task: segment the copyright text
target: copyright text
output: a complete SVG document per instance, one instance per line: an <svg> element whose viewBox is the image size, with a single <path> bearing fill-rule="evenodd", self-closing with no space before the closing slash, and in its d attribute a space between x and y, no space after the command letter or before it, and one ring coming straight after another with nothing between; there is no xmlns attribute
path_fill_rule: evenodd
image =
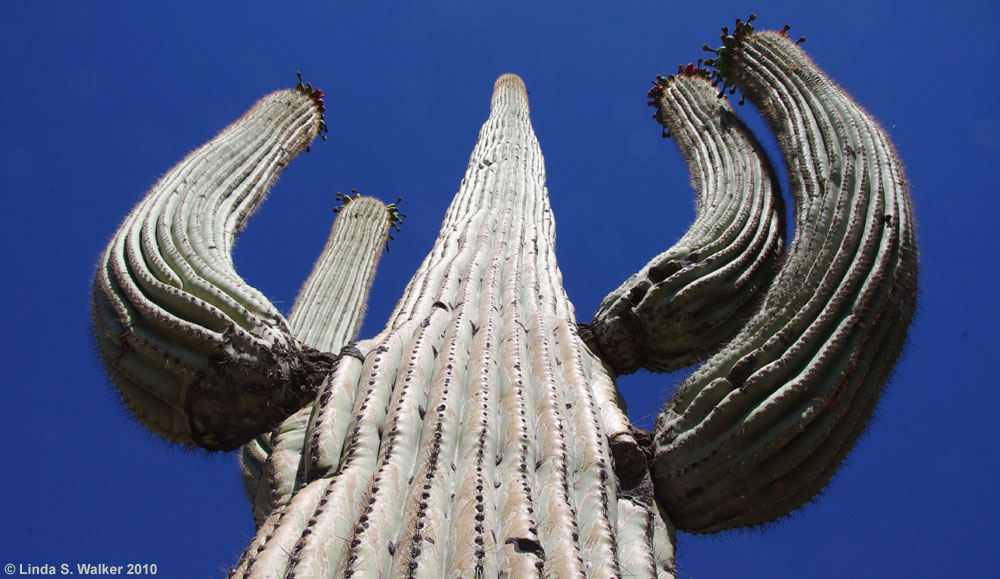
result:
<svg viewBox="0 0 1000 579"><path fill-rule="evenodd" d="M123 576L130 575L156 575L158 570L156 564L144 563L135 563L116 565L101 563L72 563L44 564L8 563L4 565L4 573L9 576L20 575L87 575L98 576L119 575Z"/></svg>

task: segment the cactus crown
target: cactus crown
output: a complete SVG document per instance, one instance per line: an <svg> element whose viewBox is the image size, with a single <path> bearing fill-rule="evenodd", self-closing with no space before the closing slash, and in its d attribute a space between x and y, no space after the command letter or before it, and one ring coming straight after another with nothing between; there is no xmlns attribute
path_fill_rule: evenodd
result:
<svg viewBox="0 0 1000 579"><path fill-rule="evenodd" d="M653 82L653 87L648 91L647 96L650 100L647 104L657 109L652 116L664 127L661 134L662 138L669 138L671 134L659 102L664 97L667 87L678 77L699 77L707 80L711 80L711 75L707 69L702 68L703 59L698 59L697 64L689 63L686 65L678 65L678 69L676 74L671 74L666 76L658 75Z"/></svg>
<svg viewBox="0 0 1000 579"><path fill-rule="evenodd" d="M385 206L388 217L389 229L393 229L397 232L401 231L400 225L407 215L400 212L398 206L402 202L402 197L398 197L396 201ZM336 192L335 197L337 201L341 202L341 205L333 208L333 213L339 213L353 201L360 198L361 194L355 189L351 189L351 195L344 194L341 192ZM389 245L389 240L396 240L391 234L387 234L385 244L386 253L391 253Z"/></svg>
<svg viewBox="0 0 1000 579"><path fill-rule="evenodd" d="M722 27L722 34L720 38L723 46L713 49L705 44L703 50L716 54L715 58L708 59L705 63L715 69L712 76L714 82L721 83L720 96L729 88L730 94L734 94L736 81L734 74L735 57L741 49L743 41L754 33L752 23L756 18L756 14L750 14L746 21L737 18L733 32L730 34L728 27Z"/></svg>
<svg viewBox="0 0 1000 579"><path fill-rule="evenodd" d="M335 197L336 201L341 202L341 205L333 208L333 213L338 213L354 200L360 198L360 193L355 189L351 189L352 195L346 195L339 191L335 193Z"/></svg>
<svg viewBox="0 0 1000 579"><path fill-rule="evenodd" d="M319 131L320 138L325 141L326 137L324 133L328 133L328 127L325 121L324 112L325 114L325 104L324 99L325 95L321 89L312 87L311 83L307 82L303 85L301 71L296 71L298 81L295 89L299 92L308 96L314 101L320 114Z"/></svg>
<svg viewBox="0 0 1000 579"><path fill-rule="evenodd" d="M727 27L723 27L721 36L722 46L713 49L707 44L703 45L703 50L714 53L717 57L704 60L704 64L714 69L711 78L715 85L721 84L720 98L728 88L730 94L734 94L736 81L734 74L736 57L742 48L744 41L754 33L754 28L751 23L756 19L756 15L751 13L745 22L737 17L732 35ZM791 26L787 23L778 33L787 38ZM794 43L799 44L805 42L806 37L802 36ZM743 98L739 104L743 104Z"/></svg>

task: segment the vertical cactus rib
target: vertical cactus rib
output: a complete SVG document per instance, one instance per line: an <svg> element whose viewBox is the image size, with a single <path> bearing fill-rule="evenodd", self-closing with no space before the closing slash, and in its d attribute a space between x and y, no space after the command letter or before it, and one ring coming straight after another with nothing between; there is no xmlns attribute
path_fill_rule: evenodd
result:
<svg viewBox="0 0 1000 579"><path fill-rule="evenodd" d="M283 169L324 127L321 94L287 90L267 95L242 117L167 173L132 211L110 243L101 260L94 281L93 319L96 338L106 367L128 407L145 426L166 439L211 449L231 450L301 407L312 396L333 360L296 342L283 318L267 299L238 276L230 255L237 234Z"/></svg>
<svg viewBox="0 0 1000 579"><path fill-rule="evenodd" d="M912 211L902 170L892 144L878 125L828 78L784 33L754 33L748 23L739 22L733 35L726 34L713 62L724 87L737 86L758 106L777 137L787 165L796 204L796 231L786 259L759 312L732 342L684 383L658 420L655 431L655 456L652 469L657 496L680 529L703 532L772 521L803 505L821 491L863 431L905 341L916 300L917 261Z"/></svg>
<svg viewBox="0 0 1000 579"><path fill-rule="evenodd" d="M544 162L529 119L525 87L518 77L504 74L495 85L490 115L481 131L462 184L444 219L437 241L411 281L382 333L345 351L316 400L306 431L303 483L264 520L234 576L443 577L513 576L622 577L619 530L627 528L629 565L649 569L672 558L671 538L655 507L629 502L632 524L622 524L608 436L628 434L628 422L616 404L613 378L580 340L554 255L554 226L544 184Z"/></svg>
<svg viewBox="0 0 1000 579"><path fill-rule="evenodd" d="M784 241L784 209L774 172L760 145L733 112L727 101L717 98L704 70L687 64L675 76L659 77L649 95L657 109L655 116L674 137L688 165L697 195L697 218L687 232L673 247L656 257L603 300L590 325L603 358L620 374L631 373L642 367L655 371L670 371L703 360L732 338L759 305L764 291L775 274Z"/></svg>
<svg viewBox="0 0 1000 579"><path fill-rule="evenodd" d="M302 482L304 475L303 457L306 431L313 407L308 405L283 420L273 431L258 436L243 446L240 453L241 476L247 496L253 507L255 523L259 526L274 509L286 504L293 492Z"/></svg>

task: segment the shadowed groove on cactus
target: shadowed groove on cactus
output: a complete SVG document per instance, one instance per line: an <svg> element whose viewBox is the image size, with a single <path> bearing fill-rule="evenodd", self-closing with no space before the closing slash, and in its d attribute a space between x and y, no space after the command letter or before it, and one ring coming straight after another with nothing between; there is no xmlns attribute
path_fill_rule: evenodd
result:
<svg viewBox="0 0 1000 579"><path fill-rule="evenodd" d="M590 326L603 359L620 374L631 373L642 367L655 371L671 371L705 359L731 338L757 309L764 290L773 278L784 242L784 207L773 170L762 148L724 100L718 99L703 69L689 65L668 78L660 77L649 94L650 104L658 109L654 117L673 135L688 164L697 197L697 218L685 235L670 249L659 255L603 300Z"/></svg>
<svg viewBox="0 0 1000 579"><path fill-rule="evenodd" d="M239 121L168 174L126 220L95 277L95 324L106 365L136 415L161 436L210 448L229 448L252 437L241 456L258 530L231 574L238 577L495 577L673 577L675 526L699 533L775 520L820 492L866 424L903 342L916 299L916 254L907 189L891 144L870 118L833 85L782 33L757 33L740 21L713 60L722 89L739 85L760 107L778 137L795 190L796 232L784 262L774 271L783 224L773 174L760 147L693 64L654 87L658 118L676 137L698 191L699 214L689 234L610 296L591 329L579 331L554 257L555 226L545 187L544 161L531 125L525 86L516 75L501 75L459 190L445 216L437 241L407 286L381 334L352 343L382 245L401 216L396 205L350 196L287 324L267 301L235 275L229 254L233 237L285 163L324 129L322 92L306 84L267 97ZM641 364L660 370L701 358L721 348L676 394L652 434L635 430L624 415L612 372ZM198 404L212 378L218 388L208 412ZM728 344L720 346L739 320L747 321Z"/></svg>
<svg viewBox="0 0 1000 579"><path fill-rule="evenodd" d="M93 313L97 342L107 368L127 405L143 424L166 439L211 449L232 449L309 401L333 362L333 357L302 346L293 338L284 319L267 299L237 276L230 255L235 236L262 200L284 166L314 138L323 126L320 99L288 89L265 97L241 118L166 174L131 212L108 247L95 276Z"/></svg>
<svg viewBox="0 0 1000 579"><path fill-rule="evenodd" d="M871 118L822 73L784 33L755 33L739 21L733 35L724 34L724 45L714 62L724 87L738 85L761 110L778 139L787 164L796 204L796 233L784 265L765 300L763 309L729 345L683 384L657 423L653 477L657 494L680 529L702 532L772 521L805 504L824 487L864 429L904 343L915 305L917 266L912 213L899 161L886 135Z"/></svg>

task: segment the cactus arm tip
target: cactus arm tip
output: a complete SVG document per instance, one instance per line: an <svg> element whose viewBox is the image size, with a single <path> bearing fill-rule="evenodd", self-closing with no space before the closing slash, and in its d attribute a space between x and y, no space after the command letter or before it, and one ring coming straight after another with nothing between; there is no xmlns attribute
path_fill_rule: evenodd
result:
<svg viewBox="0 0 1000 579"><path fill-rule="evenodd" d="M390 230L395 224L392 219L392 210L376 198L363 196L353 188L349 196L337 191L336 199L342 203L332 211L337 215L325 246L310 275L299 293L289 317L291 332L303 343L325 352L339 352L348 342L356 337L361 325L370 288L375 275L382 248L388 244Z"/></svg>
<svg viewBox="0 0 1000 579"><path fill-rule="evenodd" d="M327 139L328 127L325 121L325 94L321 89L312 87L311 83L307 83L303 84L301 72L297 71L298 82L295 88L296 91L307 96L313 101L320 116L318 123L317 134L324 141Z"/></svg>

